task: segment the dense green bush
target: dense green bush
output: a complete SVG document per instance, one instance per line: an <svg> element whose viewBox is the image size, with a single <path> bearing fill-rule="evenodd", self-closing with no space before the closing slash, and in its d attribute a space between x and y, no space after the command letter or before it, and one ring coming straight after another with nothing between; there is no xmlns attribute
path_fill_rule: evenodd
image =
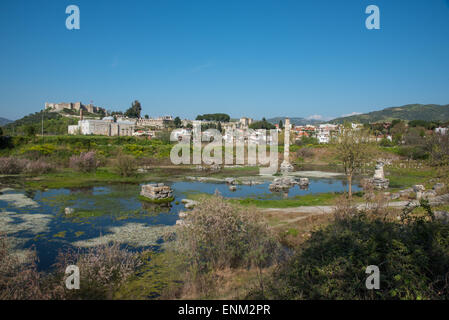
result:
<svg viewBox="0 0 449 320"><path fill-rule="evenodd" d="M449 299L449 225L434 220L430 212L428 217L408 218L402 221L395 221L368 214L347 215L336 219L334 223L312 234L295 255L275 273L270 290L265 293L265 298L288 299ZM369 265L377 265L380 270L380 290L366 290L365 281L368 276L365 272Z"/></svg>
<svg viewBox="0 0 449 320"><path fill-rule="evenodd" d="M429 156L428 152L425 150L424 146L400 146L397 151L398 155L409 158L409 159L418 160L423 160L428 158Z"/></svg>

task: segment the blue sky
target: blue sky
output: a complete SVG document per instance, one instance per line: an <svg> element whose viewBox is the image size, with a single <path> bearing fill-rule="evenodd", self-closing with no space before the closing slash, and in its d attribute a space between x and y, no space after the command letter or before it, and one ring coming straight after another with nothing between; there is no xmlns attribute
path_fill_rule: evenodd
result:
<svg viewBox="0 0 449 320"><path fill-rule="evenodd" d="M82 0L48 0L44 1L2 0L0 4L0 117L15 119L42 108L45 102L90 101L111 110L126 110L135 98L142 103L144 115L156 116L168 114L190 118L202 113L225 112L233 117L248 116L255 118L278 116L302 117L321 116L328 118L359 112L366 112L409 103L449 104L449 0L344 0L340 1L330 0L141 0L116 1ZM381 14L381 30L365 29L365 8L372 3L379 6ZM65 7L71 4L79 5L81 13L81 30L67 30Z"/></svg>

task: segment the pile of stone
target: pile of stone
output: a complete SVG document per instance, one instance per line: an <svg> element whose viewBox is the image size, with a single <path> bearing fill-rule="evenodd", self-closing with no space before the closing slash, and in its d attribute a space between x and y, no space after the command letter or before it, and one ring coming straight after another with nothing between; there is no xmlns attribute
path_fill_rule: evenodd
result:
<svg viewBox="0 0 449 320"><path fill-rule="evenodd" d="M384 172L383 168L384 164L382 161L378 161L376 165L375 170L373 177L374 178L369 179L369 181L373 186L376 189L387 189L389 185L389 179L385 179Z"/></svg>
<svg viewBox="0 0 449 320"><path fill-rule="evenodd" d="M284 160L281 164L280 167L281 172L292 172L294 169L293 165L292 165L287 161Z"/></svg>
<svg viewBox="0 0 449 320"><path fill-rule="evenodd" d="M423 185L415 185L411 188L404 189L392 194L389 193L385 195L389 195L391 200L395 200L399 198L409 198L413 196L417 200L423 199L428 200L434 199L440 192L444 191L445 187L445 183L436 183L431 190L427 190Z"/></svg>
<svg viewBox="0 0 449 320"><path fill-rule="evenodd" d="M297 180L293 177L289 176L283 176L285 177L276 178L274 179L272 184L269 185L270 192L271 191L283 191L287 190L295 185L299 185L301 187L305 187L309 185L309 179L307 178L299 178L299 180Z"/></svg>
<svg viewBox="0 0 449 320"><path fill-rule="evenodd" d="M188 213L184 211L179 211L178 216L181 218L186 218L188 215Z"/></svg>
<svg viewBox="0 0 449 320"><path fill-rule="evenodd" d="M307 187L309 184L309 179L307 178L300 178L298 184L301 187Z"/></svg>
<svg viewBox="0 0 449 320"><path fill-rule="evenodd" d="M182 199L181 201L184 205L186 209L191 209L195 207L198 203L198 202L193 200L187 199Z"/></svg>
<svg viewBox="0 0 449 320"><path fill-rule="evenodd" d="M163 183L160 183L156 184L151 184L143 185L141 189L140 195L150 200L158 201L159 200L169 200L173 199L173 191L170 186L168 186Z"/></svg>
<svg viewBox="0 0 449 320"><path fill-rule="evenodd" d="M418 200L423 199L427 200L432 199L436 197L437 193L435 190L428 190L426 191L425 187L422 185L414 185L413 187L413 191L415 192L417 201Z"/></svg>

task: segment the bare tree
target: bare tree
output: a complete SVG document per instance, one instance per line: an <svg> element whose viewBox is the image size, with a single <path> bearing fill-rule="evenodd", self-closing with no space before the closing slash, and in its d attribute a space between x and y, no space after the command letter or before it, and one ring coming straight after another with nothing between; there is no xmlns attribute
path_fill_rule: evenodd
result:
<svg viewBox="0 0 449 320"><path fill-rule="evenodd" d="M370 136L368 131L363 129L355 129L345 127L340 130L339 134L334 137L333 141L336 147L337 155L338 159L342 161L344 169L348 182L348 191L349 197L352 197L352 183L353 177L365 164L370 157L371 149Z"/></svg>

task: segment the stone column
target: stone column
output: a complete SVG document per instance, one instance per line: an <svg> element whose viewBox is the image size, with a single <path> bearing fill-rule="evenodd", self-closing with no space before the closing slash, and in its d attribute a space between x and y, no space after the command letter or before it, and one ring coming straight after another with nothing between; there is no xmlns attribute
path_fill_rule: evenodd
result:
<svg viewBox="0 0 449 320"><path fill-rule="evenodd" d="M289 118L287 118L285 119L284 130L285 131L284 138L284 161L290 162L289 161L289 154L290 136L290 122Z"/></svg>
<svg viewBox="0 0 449 320"><path fill-rule="evenodd" d="M284 127L284 157L283 161L281 165L281 171L285 172L289 172L293 171L293 166L290 164L289 159L289 155L290 135L290 119L286 117Z"/></svg>

